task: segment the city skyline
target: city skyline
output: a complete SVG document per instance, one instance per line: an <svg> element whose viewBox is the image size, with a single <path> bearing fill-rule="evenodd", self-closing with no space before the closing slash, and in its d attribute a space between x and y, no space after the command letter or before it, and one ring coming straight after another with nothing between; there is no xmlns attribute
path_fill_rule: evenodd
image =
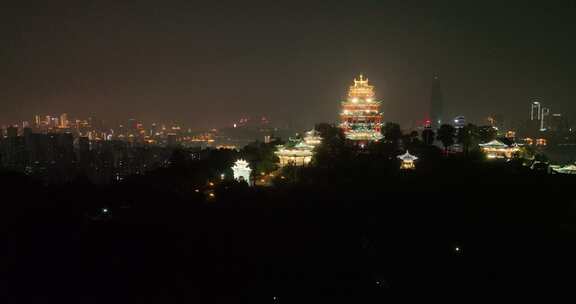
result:
<svg viewBox="0 0 576 304"><path fill-rule="evenodd" d="M191 133L202 133L216 131L220 129L235 128L244 126L291 130L300 130L296 132L312 127L311 126L294 124L273 120L265 116L245 116L218 126L212 126L207 128L193 127L185 122L173 121L146 121L136 118L126 118L116 121L107 121L94 116L84 117L77 117L68 113L52 114L43 113L34 115L31 120L23 120L10 123L0 122L0 130L10 127L14 127L23 129L31 127L38 131L48 132L52 131L68 132L81 126L91 126L96 130L115 133L116 130L149 128L166 130L173 129L182 130ZM439 78L435 76L428 112L423 119L409 125L398 124L402 130L419 130L429 127L436 129L443 124L448 124L459 128L468 123L481 126L491 126L502 128L500 132L515 132L519 130L532 130L528 133L536 131L544 132L550 129L557 131L560 125L572 132L574 122L572 113L562 113L535 98L530 104L529 116L516 119L511 119L497 112L484 117L479 121L471 120L462 114L452 118L445 115L442 106L443 101ZM383 121L379 125L386 123L398 123L394 121ZM325 122L317 121L312 124L313 126ZM341 122L327 122L336 125L341 124ZM341 120L343 114L350 111L340 112ZM378 113L381 118L385 113ZM370 91L374 94L372 85ZM362 81L363 75L359 74ZM439 117L432 120L431 117ZM538 126L533 125L536 121ZM355 77L353 82L357 83Z"/></svg>
<svg viewBox="0 0 576 304"><path fill-rule="evenodd" d="M85 4L53 3L30 8L10 7L2 13L8 25L2 30L7 38L3 63L6 68L2 78L3 106L0 121L28 119L30 113L51 112L76 113L80 116L96 116L110 121L133 117L148 121L161 120L181 121L206 128L213 124L224 125L239 116L267 116L301 125L310 125L317 121L337 121L337 109L351 75L366 74L378 88L377 93L384 102L385 120L410 125L426 116L430 95L432 76L437 74L441 77L446 117L464 115L472 122L497 113L513 118L525 117L524 103L537 98L564 113L574 112L571 75L575 43L566 40L575 29L561 16L570 16L574 11L574 4L535 6L495 6L479 3L472 9L452 1L444 1L432 7L415 8L384 3L363 3L358 5L332 4L329 9L319 4L308 5L305 12L297 6L279 8L264 4L253 10L226 4L221 7L193 6L186 1L176 1L162 8L147 0L136 4ZM533 23L535 18L544 22Z"/></svg>
<svg viewBox="0 0 576 304"><path fill-rule="evenodd" d="M547 118L542 119L538 117L541 131L545 131L544 122L550 119L561 117L567 123L572 123L574 115L572 112L563 112L547 103L540 98L534 98L530 100L530 111L528 117L520 115L507 116L496 110L489 111L487 115L476 119L472 119L463 113L451 117L443 108L444 99L439 76L435 75L432 79L432 84L428 103L424 108L425 113L421 118L404 124L400 124L403 129L408 130L420 129L429 125L436 128L443 124L460 124L464 121L478 125L493 125L497 123L501 126L505 121L507 129L523 128L526 124L534 120L534 104L542 105L542 110ZM179 126L196 132L231 127L236 128L237 125L264 123L268 124L273 121L273 126L294 129L305 129L311 126L300 122L272 119L268 115L241 115L219 125L213 123L209 126L200 126L189 121L179 121L168 118L167 120L144 120L138 117L125 117L112 120L106 120L94 115L83 117L72 115L66 112L58 113L35 113L31 119L0 121L0 127L16 126L24 128L28 126L39 125L39 120L53 119L56 127L65 128L62 124L62 119L71 122L75 120L77 124L81 121L94 121L107 128L123 127L133 121L142 124L164 126ZM323 122L338 124L338 120L334 121L315 121L311 125ZM435 123L433 116L441 116ZM397 122L384 119L383 122ZM540 117L540 109L538 113Z"/></svg>
<svg viewBox="0 0 576 304"><path fill-rule="evenodd" d="M38 2L12 1L0 9L2 43L0 49L0 171L2 214L1 294L19 297L105 296L107 303L133 296L198 298L205 302L295 303L310 299L320 303L383 303L396 296L464 299L470 296L507 293L515 297L538 290L552 295L573 290L576 249L576 207L573 190L576 175L576 92L573 88L576 65L576 0L539 2L437 0L425 2L391 0L329 1L104 1L55 0Z"/></svg>

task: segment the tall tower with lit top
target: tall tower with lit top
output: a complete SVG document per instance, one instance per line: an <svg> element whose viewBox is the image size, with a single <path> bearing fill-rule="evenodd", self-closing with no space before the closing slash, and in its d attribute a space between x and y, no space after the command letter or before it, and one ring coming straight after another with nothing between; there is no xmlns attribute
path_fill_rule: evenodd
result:
<svg viewBox="0 0 576 304"><path fill-rule="evenodd" d="M440 79L438 75L434 75L432 84L430 104L430 114L431 124L433 128L438 128L444 123L444 115L443 110L444 112L443 99L443 94L440 82Z"/></svg>
<svg viewBox="0 0 576 304"><path fill-rule="evenodd" d="M341 103L342 110L340 114L341 122L340 126L343 130L347 139L362 142L377 141L382 138L381 132L382 124L382 114L380 111L381 102L375 99L374 87L369 84L368 78L364 79L363 75L359 75L359 79L354 79L354 84L349 87L347 99Z"/></svg>

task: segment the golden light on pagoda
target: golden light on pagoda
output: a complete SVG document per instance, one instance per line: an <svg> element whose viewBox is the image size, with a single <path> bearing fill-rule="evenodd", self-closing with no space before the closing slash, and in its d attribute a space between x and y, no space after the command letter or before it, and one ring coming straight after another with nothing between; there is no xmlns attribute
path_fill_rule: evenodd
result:
<svg viewBox="0 0 576 304"><path fill-rule="evenodd" d="M414 162L419 158L415 156L410 154L407 150L406 153L402 155L396 156L401 160L401 164L400 168L403 170L411 170L415 169L415 164Z"/></svg>
<svg viewBox="0 0 576 304"><path fill-rule="evenodd" d="M369 85L369 81L368 78L364 79L362 74L361 73L358 80L354 78L354 85L353 85L349 87L348 96L349 98L366 99L370 99L374 97L375 95L374 91L374 87L371 85Z"/></svg>
<svg viewBox="0 0 576 304"><path fill-rule="evenodd" d="M279 161L279 165L282 167L290 165L297 166L304 166L310 163L314 154L313 147L301 142L291 146L286 146L282 145L277 147L277 151L275 153L278 157Z"/></svg>
<svg viewBox="0 0 576 304"><path fill-rule="evenodd" d="M547 140L543 138L539 138L537 139L536 140L536 146L546 146L547 144Z"/></svg>
<svg viewBox="0 0 576 304"><path fill-rule="evenodd" d="M520 148L517 144L513 144L509 145L499 140L493 140L487 143L479 144L479 146L484 153L488 159L509 159L513 157L516 153L520 152Z"/></svg>
<svg viewBox="0 0 576 304"><path fill-rule="evenodd" d="M363 142L380 140L382 136L380 132L382 127L382 116L380 109L381 102L375 99L374 87L369 84L369 80L360 75L358 79L354 79L354 84L348 88L347 100L341 102L342 110L340 115L341 121L340 125L348 139Z"/></svg>
<svg viewBox="0 0 576 304"><path fill-rule="evenodd" d="M317 130L312 130L307 132L305 138L289 138L288 143L284 145L277 146L277 151L274 153L278 156L279 162L279 166L283 167L288 165L299 166L304 166L310 163L314 154L314 148L322 143L322 138Z"/></svg>

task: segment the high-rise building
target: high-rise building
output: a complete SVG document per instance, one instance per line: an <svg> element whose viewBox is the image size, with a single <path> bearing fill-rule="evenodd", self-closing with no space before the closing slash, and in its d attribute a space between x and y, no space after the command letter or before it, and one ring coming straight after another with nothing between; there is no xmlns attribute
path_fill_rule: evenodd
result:
<svg viewBox="0 0 576 304"><path fill-rule="evenodd" d="M28 127L24 127L22 132L22 135L26 138L30 137L30 136L32 133L32 128Z"/></svg>
<svg viewBox="0 0 576 304"><path fill-rule="evenodd" d="M69 127L69 123L67 113L62 113L60 117L60 127L63 128L67 128Z"/></svg>
<svg viewBox="0 0 576 304"><path fill-rule="evenodd" d="M90 154L90 142L88 138L86 137L78 137L78 148L77 157L79 166L83 169L85 169L88 167Z"/></svg>
<svg viewBox="0 0 576 304"><path fill-rule="evenodd" d="M454 118L454 127L458 129L459 129L463 128L466 124L466 120L464 116L458 116Z"/></svg>
<svg viewBox="0 0 576 304"><path fill-rule="evenodd" d="M560 113L552 113L550 117L550 123L549 121L550 130L556 132L567 132L569 129L569 124L565 117Z"/></svg>
<svg viewBox="0 0 576 304"><path fill-rule="evenodd" d="M174 147L178 145L177 139L177 135L174 133L170 133L168 134L167 135L167 146L170 147Z"/></svg>
<svg viewBox="0 0 576 304"><path fill-rule="evenodd" d="M548 120L547 118L550 114L550 108L544 107L543 107L541 111L540 124L540 131L545 131L549 128L548 124Z"/></svg>
<svg viewBox="0 0 576 304"><path fill-rule="evenodd" d="M25 130L25 136L24 136L26 147L30 162L36 167L40 167L46 164L48 160L48 135L44 134L32 133Z"/></svg>
<svg viewBox="0 0 576 304"><path fill-rule="evenodd" d="M536 129L540 131L546 131L549 127L549 123L547 118L550 114L550 108L543 106L539 101L535 101L531 103L530 116L530 126L532 129Z"/></svg>
<svg viewBox="0 0 576 304"><path fill-rule="evenodd" d="M367 78L365 80L361 74L358 80L354 79L354 84L349 87L348 95L346 100L341 102L342 110L340 114L341 122L340 126L343 130L347 139L360 142L377 141L382 138L381 132L382 124L382 114L380 111L381 102L375 99L374 87L370 85Z"/></svg>
<svg viewBox="0 0 576 304"><path fill-rule="evenodd" d="M137 131L138 123L138 121L136 119L132 118L130 118L127 125L129 132L134 133Z"/></svg>
<svg viewBox="0 0 576 304"><path fill-rule="evenodd" d="M433 78L431 93L430 106L430 113L431 125L433 128L437 128L444 122L443 115L444 117L443 96L439 76L435 75Z"/></svg>
<svg viewBox="0 0 576 304"><path fill-rule="evenodd" d="M52 133L48 135L49 153L50 160L57 164L66 166L72 164L74 160L74 139L72 134L68 133Z"/></svg>
<svg viewBox="0 0 576 304"><path fill-rule="evenodd" d="M60 126L59 119L58 117L51 117L51 121L49 123L50 128L58 128Z"/></svg>
<svg viewBox="0 0 576 304"><path fill-rule="evenodd" d="M16 138L18 135L18 128L14 126L10 126L6 129L7 137L10 138Z"/></svg>
<svg viewBox="0 0 576 304"><path fill-rule="evenodd" d="M531 106L530 115L530 119L531 121L536 120L540 120L541 106L540 102L534 101L536 102L532 102Z"/></svg>

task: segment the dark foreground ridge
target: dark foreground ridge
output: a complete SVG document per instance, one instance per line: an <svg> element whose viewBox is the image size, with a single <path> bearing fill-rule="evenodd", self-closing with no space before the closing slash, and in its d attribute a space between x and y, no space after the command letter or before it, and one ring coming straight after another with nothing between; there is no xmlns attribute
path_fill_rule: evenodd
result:
<svg viewBox="0 0 576 304"><path fill-rule="evenodd" d="M569 290L574 282L573 278L576 234L572 176L543 175L506 163L478 164L468 159L446 159L437 162L437 167L409 173L389 173L384 168L356 165L348 170L309 168L304 174L314 178L296 183L256 188L233 182L223 182L215 186L216 199L207 199L202 192L198 193L177 167L155 172L114 185L98 186L79 181L67 185L43 186L21 175L4 172L0 182L4 192L0 223L2 227L0 262L0 291L6 295L117 295L245 296L271 303L274 296L289 302L304 294L370 300L399 295L411 297L421 293L448 294L463 292L511 292L529 289Z"/></svg>

